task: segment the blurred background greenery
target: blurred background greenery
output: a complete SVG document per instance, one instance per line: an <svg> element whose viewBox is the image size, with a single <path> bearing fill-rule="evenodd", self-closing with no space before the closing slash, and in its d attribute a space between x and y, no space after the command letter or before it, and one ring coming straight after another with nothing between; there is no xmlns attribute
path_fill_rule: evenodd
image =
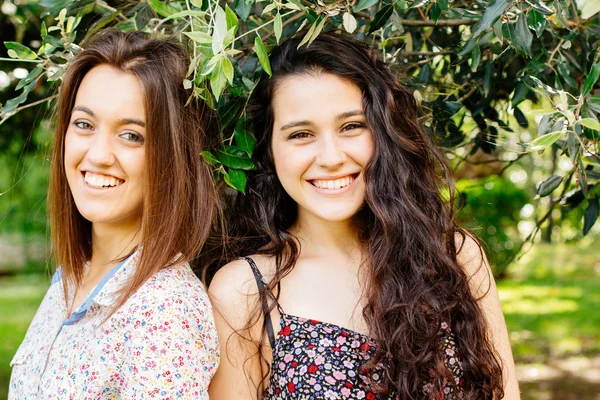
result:
<svg viewBox="0 0 600 400"><path fill-rule="evenodd" d="M424 98L424 104L435 115L444 107L463 103L464 109L446 114L444 122L431 128L448 136L443 141L448 159L456 173L461 223L481 238L497 278L524 400L600 400L600 224L593 225L584 237L584 214L593 208L571 178L575 169L563 139L541 153L517 151L540 135L543 114L553 107L549 100L533 96L520 80L526 74L556 73L537 58L542 53L548 58L549 52L542 46L533 52L535 60L513 53L508 69L511 87L496 97L484 95L470 97L478 86L470 82L477 67L473 68L477 48L466 61L453 59L442 68L438 57L424 60L416 53L407 70ZM49 166L48 149L51 132L51 103L36 103L52 93L52 86L41 80L30 91L27 106L0 125L0 400L6 398L10 371L9 364L48 286L54 266L50 260L46 216L46 197ZM0 34L3 41L15 41L39 49L41 24L44 18L49 27L54 21L52 13L41 17L48 7L58 10L68 4L75 15L88 6L82 25L89 26L99 21L100 10L110 10L121 2L36 0L0 0ZM568 30L549 23L536 37L549 43L562 64L576 65L567 52L571 46L586 46L585 40L576 39L574 24ZM15 97L15 86L32 70L32 65L19 61L10 61L0 52L0 105ZM396 7L393 15L399 12L413 41L425 44L440 39L439 34L406 23L428 15L415 16L416 11ZM482 47L479 78L494 82L489 71L504 68L492 62L506 53L502 48L486 48ZM115 12L115 18L125 23L148 21L155 15L145 2L132 1L125 17ZM441 105L435 92L445 77L447 65L459 66L455 76L456 95ZM559 196L538 196L541 183L551 176L570 176ZM371 4L371 14L388 8L385 2L360 0L359 4ZM468 19L478 12L475 8L464 15L444 13L443 17ZM239 15L245 1L228 2ZM569 71L558 66L561 78L569 85ZM527 1L535 10L546 12L538 0ZM598 179L598 172L587 168L589 179ZM501 21L507 25L515 20L516 12ZM420 5L430 13L435 8L421 0ZM456 0L451 7L458 11L464 2ZM583 84L585 76L572 85L573 91ZM370 15L366 9L355 15L366 18ZM535 24L540 15L528 10ZM597 24L588 31L600 36ZM549 30L559 33L565 37L550 37ZM216 106L222 111L228 103L222 101ZM554 8L569 1L548 3ZM587 51L597 60L597 49ZM577 68L578 73L585 75L586 68ZM149 1L154 9L161 2ZM476 1L483 6L490 5L485 1ZM57 57L51 61L65 62Z"/></svg>

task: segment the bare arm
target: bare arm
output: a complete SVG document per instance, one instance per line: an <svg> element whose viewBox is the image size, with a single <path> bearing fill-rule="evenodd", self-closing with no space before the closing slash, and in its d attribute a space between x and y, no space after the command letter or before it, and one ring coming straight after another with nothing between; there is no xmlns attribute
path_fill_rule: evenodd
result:
<svg viewBox="0 0 600 400"><path fill-rule="evenodd" d="M260 358L257 352L257 347L248 338L254 340L259 337L262 324L262 316L249 332L246 328L257 298L257 288L252 272L246 261L238 260L228 264L218 271L210 284L209 293L213 306L221 353L221 363L211 382L209 389L210 398L214 400L258 399L256 387L260 381Z"/></svg>
<svg viewBox="0 0 600 400"><path fill-rule="evenodd" d="M505 400L519 400L520 396L514 362L505 321L502 311L497 289L494 278L484 253L474 239L467 235L463 245L461 237L457 238L457 246L460 250L457 254L457 260L463 267L468 276L471 277L470 282L471 291L476 299L479 299L479 303L487 322L491 341L500 356L502 363L504 382Z"/></svg>

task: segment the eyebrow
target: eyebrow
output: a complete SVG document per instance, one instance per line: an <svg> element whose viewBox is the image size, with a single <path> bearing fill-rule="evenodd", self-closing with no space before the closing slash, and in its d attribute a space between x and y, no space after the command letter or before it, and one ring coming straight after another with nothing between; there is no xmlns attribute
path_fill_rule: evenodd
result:
<svg viewBox="0 0 600 400"><path fill-rule="evenodd" d="M364 112L361 110L356 110L354 111L349 111L338 114L335 118L336 121L343 120L343 119L355 116L364 116ZM297 121L291 122L282 126L279 130L284 130L299 126L307 125L311 125L311 121L307 120L303 120L301 121Z"/></svg>
<svg viewBox="0 0 600 400"><path fill-rule="evenodd" d="M138 119L130 118L123 118L118 121L119 126L120 125L125 125L134 124L139 126L145 128L146 125L144 121ZM93 117L95 117L95 115L93 111L86 107L81 105L78 105L73 108L74 111L81 111Z"/></svg>

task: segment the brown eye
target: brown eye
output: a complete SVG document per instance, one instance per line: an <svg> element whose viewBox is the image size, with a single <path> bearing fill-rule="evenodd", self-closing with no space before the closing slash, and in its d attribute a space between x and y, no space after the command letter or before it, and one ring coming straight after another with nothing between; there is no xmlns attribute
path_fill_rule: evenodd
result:
<svg viewBox="0 0 600 400"><path fill-rule="evenodd" d="M123 134L119 135L126 140L138 144L143 144L145 140L143 136L135 132L124 132Z"/></svg>
<svg viewBox="0 0 600 400"><path fill-rule="evenodd" d="M87 130L92 130L93 128L93 126L89 123L86 121L81 120L77 120L72 124L74 125L78 128L80 129Z"/></svg>
<svg viewBox="0 0 600 400"><path fill-rule="evenodd" d="M361 123L351 123L347 124L341 129L345 131L348 130L360 129L365 128L365 125Z"/></svg>
<svg viewBox="0 0 600 400"><path fill-rule="evenodd" d="M308 132L300 131L302 132L296 132L292 134L287 138L289 139L302 139L311 137L312 135Z"/></svg>

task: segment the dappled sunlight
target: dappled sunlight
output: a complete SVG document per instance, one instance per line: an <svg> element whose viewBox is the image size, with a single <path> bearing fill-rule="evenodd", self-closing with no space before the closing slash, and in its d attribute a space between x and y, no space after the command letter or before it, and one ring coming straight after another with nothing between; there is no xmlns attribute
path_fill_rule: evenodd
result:
<svg viewBox="0 0 600 400"><path fill-rule="evenodd" d="M510 302L503 306L506 313L514 314L549 315L566 312L577 311L579 307L578 303L576 301L572 300L553 298L549 298L541 300L537 298L523 298L518 301Z"/></svg>

